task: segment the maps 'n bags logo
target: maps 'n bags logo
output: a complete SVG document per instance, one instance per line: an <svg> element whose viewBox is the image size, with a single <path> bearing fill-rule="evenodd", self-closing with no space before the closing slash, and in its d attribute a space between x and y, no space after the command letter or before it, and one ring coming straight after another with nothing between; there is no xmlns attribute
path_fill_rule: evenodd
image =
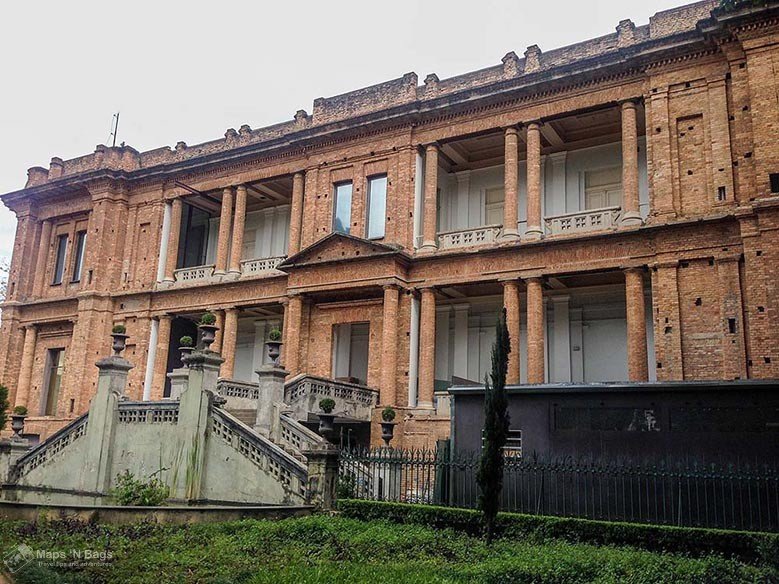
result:
<svg viewBox="0 0 779 584"><path fill-rule="evenodd" d="M25 544L21 544L4 556L3 561L9 572L14 573L20 570L30 563L35 557L35 552L31 547Z"/></svg>

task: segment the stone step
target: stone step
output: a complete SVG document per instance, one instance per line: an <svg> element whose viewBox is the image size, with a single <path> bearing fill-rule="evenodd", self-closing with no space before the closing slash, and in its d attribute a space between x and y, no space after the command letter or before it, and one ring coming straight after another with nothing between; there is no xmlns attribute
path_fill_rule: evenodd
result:
<svg viewBox="0 0 779 584"><path fill-rule="evenodd" d="M256 419L257 411L256 409L227 409L226 411L232 415L237 418L242 422L250 427L254 427Z"/></svg>

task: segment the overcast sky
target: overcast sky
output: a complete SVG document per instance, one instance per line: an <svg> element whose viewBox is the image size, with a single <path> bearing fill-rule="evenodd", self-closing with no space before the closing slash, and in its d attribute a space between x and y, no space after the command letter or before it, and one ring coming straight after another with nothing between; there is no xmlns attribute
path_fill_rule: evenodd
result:
<svg viewBox="0 0 779 584"><path fill-rule="evenodd" d="M686 2L682 0L610 0L529 2L520 0L394 0L390 2L340 1L325 2L179 1L92 2L76 0L69 2L10 2L3 7L0 27L0 194L24 187L28 166L47 166L52 155L67 159L92 152L97 144L107 142L112 115L120 110L119 140L142 151L183 140L190 145L223 136L225 129L246 123L255 128L290 119L299 108L311 113L313 98L338 94L415 71L421 80L434 71L441 79L499 63L503 55L512 49L521 57L528 45L537 44L547 50L613 32L620 19L631 18L637 25L646 24L651 14ZM0 256L10 256L15 226L14 215L0 204Z"/></svg>

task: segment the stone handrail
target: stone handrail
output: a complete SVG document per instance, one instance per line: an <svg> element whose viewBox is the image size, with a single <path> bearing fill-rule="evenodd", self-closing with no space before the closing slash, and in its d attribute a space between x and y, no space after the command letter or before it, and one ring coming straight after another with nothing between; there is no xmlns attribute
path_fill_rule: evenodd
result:
<svg viewBox="0 0 779 584"><path fill-rule="evenodd" d="M378 391L362 385L304 374L290 380L285 386L285 397L284 402L290 404L307 395L311 394L357 402L363 405L373 407L378 403Z"/></svg>
<svg viewBox="0 0 779 584"><path fill-rule="evenodd" d="M280 442L290 446L300 453L313 448L326 442L324 438L297 421L285 414L280 414Z"/></svg>
<svg viewBox="0 0 779 584"><path fill-rule="evenodd" d="M488 225L469 229L441 232L438 233L439 245L439 249L449 249L474 246L488 244L495 242L502 228L502 225Z"/></svg>
<svg viewBox="0 0 779 584"><path fill-rule="evenodd" d="M558 234L576 233L608 229L616 225L618 219L622 208L616 205L615 207L608 207L545 217L545 222L548 232L553 235Z"/></svg>
<svg viewBox="0 0 779 584"><path fill-rule="evenodd" d="M259 386L255 383L247 382L225 378L220 378L217 383L217 394L227 398L230 397L255 400L259 399Z"/></svg>
<svg viewBox="0 0 779 584"><path fill-rule="evenodd" d="M16 461L14 474L16 478L23 476L32 470L51 459L78 439L82 437L86 434L88 419L88 413L74 420L53 434L47 439L22 456Z"/></svg>
<svg viewBox="0 0 779 584"><path fill-rule="evenodd" d="M174 271L174 277L176 282L198 282L207 281L214 275L215 265L204 265L202 266L198 266L178 269Z"/></svg>
<svg viewBox="0 0 779 584"><path fill-rule="evenodd" d="M257 433L224 410L217 408L211 408L211 433L220 438L259 467L271 474L283 484L291 488L293 476L298 480L298 493L304 497L308 476L307 466L269 440Z"/></svg>
<svg viewBox="0 0 779 584"><path fill-rule="evenodd" d="M124 401L118 403L118 423L165 423L178 424L179 402L175 401L149 402Z"/></svg>
<svg viewBox="0 0 779 584"><path fill-rule="evenodd" d="M241 261L241 273L245 276L257 274L274 270L287 256L277 256L279 257L260 258Z"/></svg>

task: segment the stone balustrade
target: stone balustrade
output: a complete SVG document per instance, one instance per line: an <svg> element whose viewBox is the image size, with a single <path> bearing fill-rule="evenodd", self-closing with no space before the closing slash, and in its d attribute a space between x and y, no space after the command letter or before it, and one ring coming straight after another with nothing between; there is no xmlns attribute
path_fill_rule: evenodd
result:
<svg viewBox="0 0 779 584"><path fill-rule="evenodd" d="M200 266L178 269L174 271L174 278L176 282L191 283L205 282L210 280L214 274L215 265L203 265L205 266Z"/></svg>
<svg viewBox="0 0 779 584"><path fill-rule="evenodd" d="M379 394L377 390L362 385L308 375L301 375L289 381L286 385L284 391L284 403L289 404L294 411L295 417L302 418L310 412L315 413L319 411L319 401L324 398L332 398L336 403L334 414L341 416L370 422L372 410L378 403Z"/></svg>
<svg viewBox="0 0 779 584"><path fill-rule="evenodd" d="M153 424L160 423L178 424L179 402L131 402L127 401L118 403L118 414L117 419L119 423L133 424L136 423L144 424L149 423Z"/></svg>
<svg viewBox="0 0 779 584"><path fill-rule="evenodd" d="M575 233L604 230L616 227L621 212L621 208L616 206L577 212L545 217L545 224L548 233L552 235Z"/></svg>
<svg viewBox="0 0 779 584"><path fill-rule="evenodd" d="M502 228L502 225L490 225L462 230L442 232L438 232L438 242L440 250L468 247L476 246L494 243L497 239Z"/></svg>
<svg viewBox="0 0 779 584"><path fill-rule="evenodd" d="M16 461L14 476L18 478L54 458L77 440L86 434L88 419L88 413L74 420L24 455Z"/></svg>
<svg viewBox="0 0 779 584"><path fill-rule="evenodd" d="M321 436L287 415L281 413L280 418L280 431L279 440L282 445L288 446L301 453L307 450L318 447L326 443L325 439Z"/></svg>
<svg viewBox="0 0 779 584"><path fill-rule="evenodd" d="M241 261L241 274L244 276L249 276L256 275L275 270L280 263L287 257L285 256L254 259Z"/></svg>
<svg viewBox="0 0 779 584"><path fill-rule="evenodd" d="M228 398L234 398L256 400L259 398L259 386L255 383L248 382L231 379L220 378L217 383L217 393L223 397Z"/></svg>

